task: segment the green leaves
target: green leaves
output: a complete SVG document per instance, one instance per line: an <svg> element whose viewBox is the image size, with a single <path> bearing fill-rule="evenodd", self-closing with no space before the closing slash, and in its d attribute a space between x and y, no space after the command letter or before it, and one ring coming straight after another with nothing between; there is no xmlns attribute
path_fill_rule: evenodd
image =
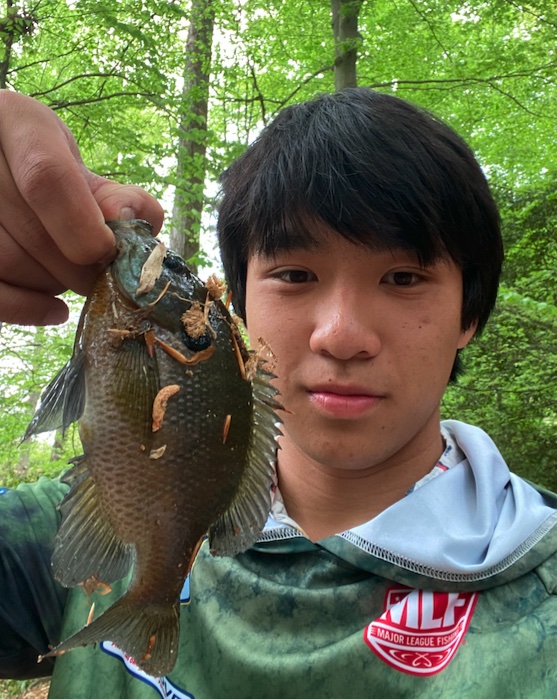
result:
<svg viewBox="0 0 557 699"><path fill-rule="evenodd" d="M557 491L557 479L555 437L557 430L557 287L555 272L557 268L557 199L554 195L554 184L511 191L499 190L499 198L507 244L507 255L497 309L483 336L465 350L464 359L466 371L456 386L450 388L444 400L444 414L475 423L487 430L498 445L513 471Z"/></svg>
<svg viewBox="0 0 557 699"><path fill-rule="evenodd" d="M72 426L63 439L59 434L22 443L24 432L34 413L41 391L70 357L76 322L71 322L60 328L41 328L19 327L4 325L0 334L0 410L2 417L0 424L0 485L14 486L18 482L24 480L35 480L40 474L56 474L67 467L67 460L80 452L79 438ZM82 301L71 293L66 299L75 314Z"/></svg>

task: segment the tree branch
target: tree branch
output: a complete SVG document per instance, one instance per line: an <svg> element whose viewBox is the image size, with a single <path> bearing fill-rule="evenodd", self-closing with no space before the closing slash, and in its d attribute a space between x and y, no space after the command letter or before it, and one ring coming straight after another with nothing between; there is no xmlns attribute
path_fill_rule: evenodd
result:
<svg viewBox="0 0 557 699"><path fill-rule="evenodd" d="M79 100L55 100L48 105L55 111L81 105L95 103L109 100L120 97L143 97L156 104L158 103L155 99L156 95L154 93L142 92L127 92L124 91L90 98L86 98Z"/></svg>
<svg viewBox="0 0 557 699"><path fill-rule="evenodd" d="M259 103L261 107L261 115L262 121L265 126L267 125L266 114L265 100L263 95L259 87L256 74L254 65L249 61L249 67L251 74L254 88L257 94L253 101Z"/></svg>
<svg viewBox="0 0 557 699"><path fill-rule="evenodd" d="M334 64L322 67L315 71L304 79L285 99L278 103L278 107L277 112L281 109L292 100L295 95L306 85L318 75L325 72L334 70ZM271 100L267 100L268 102Z"/></svg>
<svg viewBox="0 0 557 699"><path fill-rule="evenodd" d="M432 24L429 19L421 9L416 4L415 0L408 0L417 14L428 27L431 33L438 45L447 56L450 56L450 51L446 48L442 42L438 37L436 32Z"/></svg>
<svg viewBox="0 0 557 699"><path fill-rule="evenodd" d="M42 97L56 91L77 80L93 78L107 78L115 77L124 79L123 75L115 72L107 73L97 72L99 73L90 73L72 76L72 77L62 82L57 84L50 88L39 92L35 92L31 95L35 98Z"/></svg>
<svg viewBox="0 0 557 699"><path fill-rule="evenodd" d="M520 12L532 15L538 22L546 24L552 28L557 29L557 24L553 22L548 21L542 14L538 14L533 11L529 8L517 3L512 0L504 0L507 4L513 7Z"/></svg>

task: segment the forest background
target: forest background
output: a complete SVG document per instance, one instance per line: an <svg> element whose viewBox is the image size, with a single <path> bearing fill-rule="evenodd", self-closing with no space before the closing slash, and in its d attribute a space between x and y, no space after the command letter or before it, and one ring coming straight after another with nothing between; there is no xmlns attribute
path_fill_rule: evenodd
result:
<svg viewBox="0 0 557 699"><path fill-rule="evenodd" d="M557 491L555 431L557 426L557 148L555 143L557 94L557 7L553 1L477 0L179 0L4 0L0 5L0 88L20 91L49 105L65 120L77 138L85 162L93 171L120 181L136 183L162 199L169 214L163 236L196 267L218 272L218 256L212 236L218 176L283 106L357 83L399 96L435 112L470 143L485 170L500 207L507 253L497 310L486 331L464 353L465 374L447 391L442 414L480 425L490 433L514 472ZM3 326L0 332L0 486L60 472L80 447L75 430L20 444L42 389L70 356L76 322L53 328ZM69 295L75 318L83 299Z"/></svg>

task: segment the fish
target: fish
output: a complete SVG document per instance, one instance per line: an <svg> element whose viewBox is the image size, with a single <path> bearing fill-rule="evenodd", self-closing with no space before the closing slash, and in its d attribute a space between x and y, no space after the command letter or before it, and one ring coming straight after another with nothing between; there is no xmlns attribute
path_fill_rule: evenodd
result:
<svg viewBox="0 0 557 699"><path fill-rule="evenodd" d="M271 508L271 494L276 482L275 463L280 424L278 394L264 360L247 350L237 323L219 297L223 289L215 282L203 284L188 268L185 262L152 236L151 226L144 221L107 222L114 234L118 253L114 261L100 274L82 309L71 359L46 388L24 438L52 429L66 430L76 420L83 451L61 479L70 486L59 507L62 516L52 555L53 576L66 588L82 585L86 592L110 590L110 584L133 571L128 589L111 607L47 653L55 656L73 648L110 640L131 657L142 670L155 677L169 674L176 661L179 633L179 596L200 544L208 536L211 554L231 557L251 547L259 537Z"/></svg>

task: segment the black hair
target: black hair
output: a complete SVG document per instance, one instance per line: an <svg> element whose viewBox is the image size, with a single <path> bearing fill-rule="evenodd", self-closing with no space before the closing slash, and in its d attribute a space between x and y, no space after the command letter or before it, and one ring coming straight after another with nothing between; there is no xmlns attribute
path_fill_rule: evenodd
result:
<svg viewBox="0 0 557 699"><path fill-rule="evenodd" d="M334 94L325 94L283 110L241 157L236 160L222 176L222 197L219 209L218 232L224 270L236 311L245 319L245 289L248 257L254 253L272 254L281 249L315 246L319 222L352 242L374 249L403 248L413 251L424 266L448 255L461 268L463 277L462 330L476 324L481 332L494 306L503 257L498 211L485 177L469 146L450 128L428 112L401 99L364 88L349 88Z"/></svg>

